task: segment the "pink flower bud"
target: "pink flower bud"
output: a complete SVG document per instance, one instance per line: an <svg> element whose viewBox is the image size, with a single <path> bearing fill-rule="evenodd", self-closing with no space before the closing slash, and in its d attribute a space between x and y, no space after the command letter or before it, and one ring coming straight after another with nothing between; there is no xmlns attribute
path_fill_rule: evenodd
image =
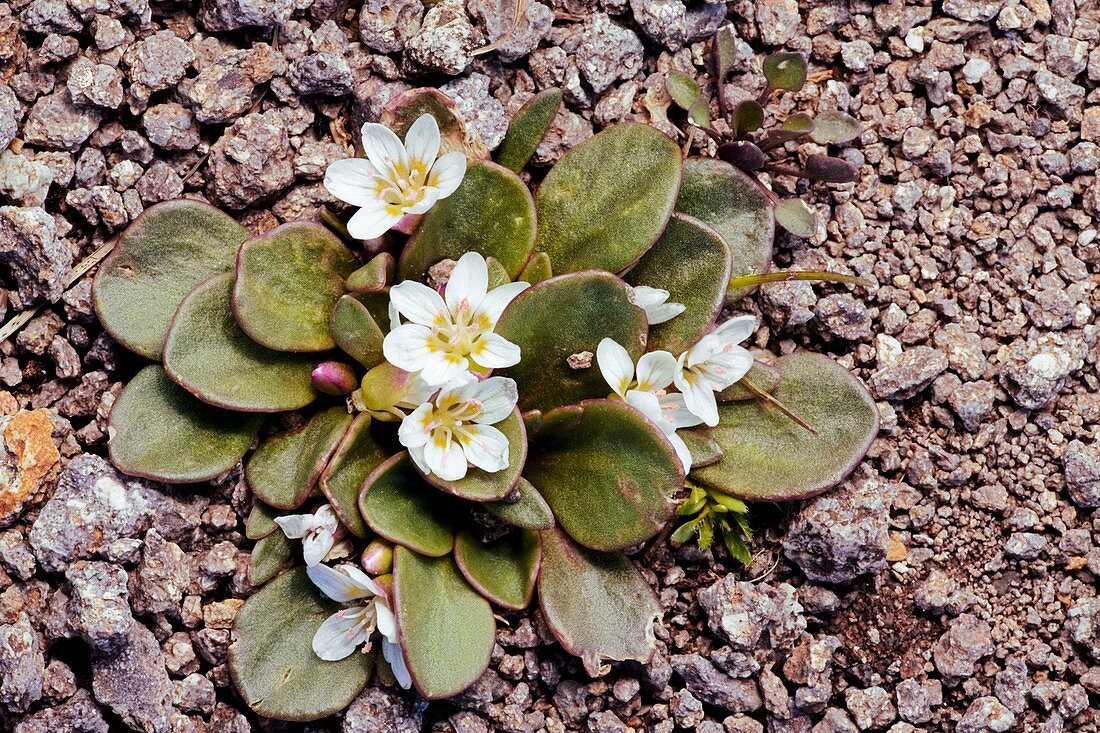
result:
<svg viewBox="0 0 1100 733"><path fill-rule="evenodd" d="M361 566L369 575L377 576L391 573L393 561L393 547L382 540L374 540L368 544L361 556Z"/></svg>
<svg viewBox="0 0 1100 733"><path fill-rule="evenodd" d="M352 393L358 386L358 380L354 370L351 366L338 361L326 361L317 365L311 374L313 386L322 393L335 396L346 396Z"/></svg>

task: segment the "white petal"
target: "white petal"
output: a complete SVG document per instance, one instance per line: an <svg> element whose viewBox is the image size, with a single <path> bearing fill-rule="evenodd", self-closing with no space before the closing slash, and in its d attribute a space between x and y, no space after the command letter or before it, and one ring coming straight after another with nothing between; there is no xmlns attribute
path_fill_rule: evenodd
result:
<svg viewBox="0 0 1100 733"><path fill-rule="evenodd" d="M307 574L311 581L329 598L340 603L346 603L351 601L368 597L374 594L372 588L364 586L346 572L321 564L307 567Z"/></svg>
<svg viewBox="0 0 1100 733"><path fill-rule="evenodd" d="M467 168L467 160L465 154L459 151L455 151L441 155L432 168L428 183L439 190L439 199L445 198L452 194L458 187L463 179Z"/></svg>
<svg viewBox="0 0 1100 733"><path fill-rule="evenodd" d="M462 426L459 430L461 435L460 440L467 461L477 467L491 473L505 469L509 464L509 442L506 436L498 429L489 425L483 425L472 424Z"/></svg>
<svg viewBox="0 0 1100 733"><path fill-rule="evenodd" d="M374 208L379 200L376 183L378 172L368 160L356 158L333 161L326 170L324 181L325 187L335 198L358 207L369 207Z"/></svg>
<svg viewBox="0 0 1100 733"><path fill-rule="evenodd" d="M647 310L653 307L659 306L667 301L670 296L669 291L647 286L636 286L631 287L628 294L632 303L641 308Z"/></svg>
<svg viewBox="0 0 1100 733"><path fill-rule="evenodd" d="M388 304L389 330L392 331L401 325L400 314L396 306L391 300Z"/></svg>
<svg viewBox="0 0 1100 733"><path fill-rule="evenodd" d="M666 351L656 351L642 355L637 364L637 373L638 389L653 392L665 389L673 380L677 370L677 360L672 354Z"/></svg>
<svg viewBox="0 0 1100 733"><path fill-rule="evenodd" d="M316 655L324 661L338 661L351 655L357 648L368 640L373 630L363 617L362 609L346 609L330 616L321 625L313 637L312 646Z"/></svg>
<svg viewBox="0 0 1100 733"><path fill-rule="evenodd" d="M406 447L415 447L422 446L427 443L431 436L431 424L434 418L434 407L430 402L421 405L403 419L398 429L399 442Z"/></svg>
<svg viewBox="0 0 1100 733"><path fill-rule="evenodd" d="M666 303L646 309L646 316L648 324L653 325L664 323L681 314L686 310L686 305L678 303L671 303Z"/></svg>
<svg viewBox="0 0 1100 733"><path fill-rule="evenodd" d="M424 214L434 206L440 198L438 190L434 188L425 188L421 199L413 205L404 208L405 213L412 215L417 215Z"/></svg>
<svg viewBox="0 0 1100 733"><path fill-rule="evenodd" d="M704 362L723 349L723 344L719 338L712 332L701 337L685 354L681 355L681 359L686 361L682 362L680 366L694 367Z"/></svg>
<svg viewBox="0 0 1100 733"><path fill-rule="evenodd" d="M323 561L331 550L335 542L334 533L323 528L314 528L303 540L303 558L307 566L314 566Z"/></svg>
<svg viewBox="0 0 1100 733"><path fill-rule="evenodd" d="M349 220L347 226L349 234L355 239L366 240L378 238L384 234L400 221L402 214L388 211L384 204L380 206L370 206L359 209Z"/></svg>
<svg viewBox="0 0 1100 733"><path fill-rule="evenodd" d="M521 292L531 286L527 283L522 281L502 285L490 290L482 301L477 309L478 314L483 314L487 316L491 324L495 326L500 316L509 303Z"/></svg>
<svg viewBox="0 0 1100 733"><path fill-rule="evenodd" d="M334 533L339 529L340 525L339 520L331 505L324 504L315 510L314 515L317 525Z"/></svg>
<svg viewBox="0 0 1100 733"><path fill-rule="evenodd" d="M403 396L398 405L404 406L409 409L416 408L428 401L437 388L429 384L418 374L413 373L406 378Z"/></svg>
<svg viewBox="0 0 1100 733"><path fill-rule="evenodd" d="M404 659L401 647L387 639L383 639L382 644L382 649L383 657L389 664L396 680L403 689L409 689L412 685L412 679Z"/></svg>
<svg viewBox="0 0 1100 733"><path fill-rule="evenodd" d="M486 296L488 280L487 264L483 256L475 252L468 252L460 257L453 269L445 290L445 300L451 314L456 315L464 303L467 310L472 313L476 310Z"/></svg>
<svg viewBox="0 0 1100 733"><path fill-rule="evenodd" d="M596 354L599 368L605 380L616 394L623 397L633 379L634 373L634 364L625 348L610 338L604 338L598 345Z"/></svg>
<svg viewBox="0 0 1100 733"><path fill-rule="evenodd" d="M701 424L703 420L688 409L683 395L679 393L672 393L661 396L659 400L662 412L665 418L675 429L688 428Z"/></svg>
<svg viewBox="0 0 1100 733"><path fill-rule="evenodd" d="M683 395L687 408L711 427L716 426L719 421L716 398L713 390L707 381L695 375L684 375L689 377L682 383L677 382L678 387Z"/></svg>
<svg viewBox="0 0 1100 733"><path fill-rule="evenodd" d="M364 151L367 157L377 170L387 177L393 177L395 167L399 164L408 166L408 157L404 146L395 133L386 126L375 123L365 123L362 128L362 139Z"/></svg>
<svg viewBox="0 0 1100 733"><path fill-rule="evenodd" d="M665 433L671 433L674 429L663 416L658 397L651 393L638 390L629 390L624 396L625 401L640 412L648 419L656 425Z"/></svg>
<svg viewBox="0 0 1100 733"><path fill-rule="evenodd" d="M424 446L424 459L433 474L446 481L453 481L461 479L466 475L468 466L466 457L460 445L454 440L438 440L434 438Z"/></svg>
<svg viewBox="0 0 1100 733"><path fill-rule="evenodd" d="M397 632L396 621L392 612L385 603L380 600L375 602L376 622L376 628L386 639L397 644Z"/></svg>
<svg viewBox="0 0 1100 733"><path fill-rule="evenodd" d="M723 323L712 332L724 345L733 344L739 344L753 334L758 326L755 316L746 315L732 318Z"/></svg>
<svg viewBox="0 0 1100 733"><path fill-rule="evenodd" d="M423 164L425 172L429 171L438 154L440 146L440 133L437 121L432 115L426 113L420 116L410 127L406 134L404 146L408 154L411 163L419 162Z"/></svg>
<svg viewBox="0 0 1100 733"><path fill-rule="evenodd" d="M484 332L472 346L470 356L478 365L491 369L506 368L519 363L521 359L521 350L519 346L492 332Z"/></svg>
<svg viewBox="0 0 1100 733"><path fill-rule="evenodd" d="M713 390L720 391L728 387L742 378L751 368L754 361L750 352L737 345L729 345L727 349L712 356L705 362L697 367L709 383Z"/></svg>
<svg viewBox="0 0 1100 733"><path fill-rule="evenodd" d="M301 539L314 526L316 519L313 514L301 514L299 515L288 515L275 518L275 523L280 527L287 538L294 539Z"/></svg>
<svg viewBox="0 0 1100 733"><path fill-rule="evenodd" d="M446 353L439 350L429 353L419 374L425 382L436 387L446 384L455 378L467 372L470 362L465 358L452 353Z"/></svg>
<svg viewBox="0 0 1100 733"><path fill-rule="evenodd" d="M473 386L467 393L481 403L481 414L475 418L474 422L489 425L493 425L507 418L513 411L518 401L518 389L516 383L513 379L504 377L491 377Z"/></svg>
<svg viewBox="0 0 1100 733"><path fill-rule="evenodd" d="M443 299L438 292L424 284L413 281L406 280L390 288L390 298L402 316L412 322L426 326L432 326L441 317L446 317L447 309Z"/></svg>
<svg viewBox="0 0 1100 733"><path fill-rule="evenodd" d="M384 337L383 346L384 357L393 365L408 372L416 372L423 368L433 354L432 333L431 329L426 326L411 323L399 326Z"/></svg>
<svg viewBox="0 0 1100 733"><path fill-rule="evenodd" d="M690 451L682 438L674 433L666 435L673 447L679 460L682 465L685 472L690 471L692 464L692 457Z"/></svg>
<svg viewBox="0 0 1100 733"><path fill-rule="evenodd" d="M412 460L421 471L426 474L431 474L431 469L426 462L424 458L424 446L417 446L408 448L408 452Z"/></svg>
<svg viewBox="0 0 1100 733"><path fill-rule="evenodd" d="M355 584L360 587L369 592L370 595L379 596L384 595L382 589L361 569L357 566L352 564L344 564L340 566L340 570L348 575Z"/></svg>

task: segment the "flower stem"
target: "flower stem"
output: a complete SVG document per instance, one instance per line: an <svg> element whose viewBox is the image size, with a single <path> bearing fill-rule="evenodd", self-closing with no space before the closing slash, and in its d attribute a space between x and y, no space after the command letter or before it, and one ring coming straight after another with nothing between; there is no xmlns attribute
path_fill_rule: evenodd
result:
<svg viewBox="0 0 1100 733"><path fill-rule="evenodd" d="M843 283L871 287L875 286L872 282L862 277L825 271L781 271L783 272L762 273L731 278L728 284L728 289L734 289L772 283L794 281L810 281Z"/></svg>
<svg viewBox="0 0 1100 733"><path fill-rule="evenodd" d="M819 436L819 431L812 426L783 404L770 394L756 386L750 380L741 379L746 388L760 399L773 406L783 414L797 424L802 427L815 436Z"/></svg>

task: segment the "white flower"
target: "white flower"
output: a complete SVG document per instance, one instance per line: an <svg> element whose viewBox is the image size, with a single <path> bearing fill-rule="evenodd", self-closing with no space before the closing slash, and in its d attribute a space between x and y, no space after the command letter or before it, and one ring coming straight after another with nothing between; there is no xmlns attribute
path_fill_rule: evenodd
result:
<svg viewBox="0 0 1100 733"><path fill-rule="evenodd" d="M434 474L446 482L465 478L469 463L488 472L500 471L509 466L509 443L507 437L493 425L506 419L513 411L518 400L516 381L509 378L494 377L481 381L466 372L442 389L433 401L421 405L403 420L398 431L399 442L407 448L414 462L427 474Z"/></svg>
<svg viewBox="0 0 1100 733"><path fill-rule="evenodd" d="M370 649L369 640L376 628L378 617L377 596L383 595L382 590L360 569L348 563L335 568L319 564L307 568L307 575L326 596L339 603L354 604L333 614L322 623L313 637L312 646L318 657L327 661L335 661L346 658L361 646L366 645L365 651Z"/></svg>
<svg viewBox="0 0 1100 733"><path fill-rule="evenodd" d="M676 386L683 395L688 409L701 418L709 426L717 426L719 419L716 399L713 392L724 390L743 377L753 365L753 356L738 344L750 336L756 330L756 319L752 316L738 316L727 321L703 337L678 359L674 382Z"/></svg>
<svg viewBox="0 0 1100 733"><path fill-rule="evenodd" d="M390 288L390 298L400 315L412 322L399 325L386 336L383 343L384 356L393 365L410 372L419 372L424 381L433 386L442 386L473 367L486 370L512 366L520 362L520 347L492 332L503 310L529 284L523 282L509 283L487 291L488 273L485 259L478 253L468 252L458 260L445 290L445 298L430 287L414 281L405 281Z"/></svg>
<svg viewBox="0 0 1100 733"><path fill-rule="evenodd" d="M645 311L648 324L653 325L663 323L684 312L686 305L667 301L670 295L668 291L647 286L636 286L629 289L629 296L633 304Z"/></svg>
<svg viewBox="0 0 1100 733"><path fill-rule="evenodd" d="M278 517L274 520L289 539L301 539L303 546L303 556L307 566L314 566L321 562L331 553L338 538L343 534L343 530L335 513L330 505L325 504L311 514L289 515Z"/></svg>
<svg viewBox="0 0 1100 733"><path fill-rule="evenodd" d="M657 393L667 388L673 381L676 371L676 359L670 352L656 351L643 354L639 359L636 368L625 348L610 338L604 338L597 346L597 362L602 375L615 393L625 399L629 391L635 390L644 392Z"/></svg>
<svg viewBox="0 0 1100 733"><path fill-rule="evenodd" d="M393 614L383 600L379 599L376 603L376 617L378 630L382 635L381 649L383 657L390 666L396 680L402 688L409 689L412 685L411 676L407 667L399 641L397 632L396 621Z"/></svg>
<svg viewBox="0 0 1100 733"><path fill-rule="evenodd" d="M350 234L357 239L375 239L393 227L407 214L413 215L425 213L439 200L447 197L455 191L465 175L467 162L464 153L456 151L439 156L440 134L437 121L429 114L424 114L412 124L407 132L404 145L393 131L381 124L367 123L362 127L362 141L366 157L341 160L332 163L326 171L324 183L329 192L338 199L360 208L349 220L347 227Z"/></svg>
<svg viewBox="0 0 1100 733"><path fill-rule="evenodd" d="M660 428L672 445L686 473L691 469L692 458L689 450L681 437L676 434L677 429L697 426L703 421L689 410L684 403L684 396L677 393L665 394L659 397L651 392L632 390L626 394L626 402L637 409Z"/></svg>

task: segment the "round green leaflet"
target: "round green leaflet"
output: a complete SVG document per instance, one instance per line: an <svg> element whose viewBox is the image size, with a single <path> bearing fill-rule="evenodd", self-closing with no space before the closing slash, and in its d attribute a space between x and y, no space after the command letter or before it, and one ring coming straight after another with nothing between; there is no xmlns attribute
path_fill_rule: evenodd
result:
<svg viewBox="0 0 1100 733"><path fill-rule="evenodd" d="M239 325L246 334L259 344L278 351L311 352L328 350L335 346L329 327L329 314L345 290L345 278L360 265L353 254L326 227L310 222L290 222L245 242L239 249L233 296L233 306Z"/></svg>
<svg viewBox="0 0 1100 733"><path fill-rule="evenodd" d="M660 236L672 212L681 182L681 154L676 144L655 128L638 124L619 124L606 129L565 154L543 180L535 196L538 221L537 249L549 255L555 273L565 273L591 269L621 272L636 261Z"/></svg>
<svg viewBox="0 0 1100 733"><path fill-rule="evenodd" d="M536 95L521 107L510 122L506 136L497 152L497 162L518 173L526 166L549 130L558 112L563 94L560 89L552 88L543 91Z"/></svg>
<svg viewBox="0 0 1100 733"><path fill-rule="evenodd" d="M501 501L484 503L483 507L499 518L514 526L537 531L549 529L555 525L554 515L545 500L529 482L521 477L514 490L514 495L510 495Z"/></svg>
<svg viewBox="0 0 1100 733"><path fill-rule="evenodd" d="M272 351L252 341L238 326L231 307L232 273L217 276L197 286L182 302L173 321L164 350L164 367L172 379L204 402L229 409L247 412L272 412L298 409L312 402L317 397L310 375L316 360L304 355L294 355Z"/></svg>
<svg viewBox="0 0 1100 733"><path fill-rule="evenodd" d="M775 227L771 206L760 186L746 174L724 161L704 158L690 158L684 162L684 180L676 205L677 211L697 218L712 228L729 245L732 255L731 277L765 272L770 267ZM752 288L742 288L727 294L727 303L751 293Z"/></svg>
<svg viewBox="0 0 1100 733"><path fill-rule="evenodd" d="M111 411L109 450L113 464L124 473L170 483L189 483L210 480L232 469L252 444L260 425L261 416L236 414L204 404L172 382L160 365L149 365L142 369L121 392Z"/></svg>
<svg viewBox="0 0 1100 733"><path fill-rule="evenodd" d="M304 568L298 568L277 577L248 599L238 613L235 623L236 640L229 648L229 668L238 691L252 710L261 716L291 721L315 720L343 709L360 693L369 679L375 656L355 653L341 661L330 662L319 659L312 649L312 636L327 617L341 608L338 604L326 600L308 578Z"/></svg>
<svg viewBox="0 0 1100 733"><path fill-rule="evenodd" d="M521 363L496 373L515 379L519 389L521 410L545 410L589 398L607 395L611 392L594 361L588 366L571 366L570 357L596 352L599 342L607 336L625 347L633 360L644 352L647 329L644 311L633 304L626 283L607 272L586 271L553 277L534 285L518 295L506 309L499 320L494 331L520 347L522 355Z"/></svg>
<svg viewBox="0 0 1100 733"><path fill-rule="evenodd" d="M407 452L402 452L390 458L377 467L364 482L359 498L360 512L367 525L376 533L393 543L407 547L420 554L437 557L449 554L453 546L455 514L453 500L426 484L416 471Z"/></svg>
<svg viewBox="0 0 1100 733"><path fill-rule="evenodd" d="M118 237L112 254L102 263L93 281L92 296L97 315L107 332L125 347L149 359L160 359L171 320L181 302L194 286L214 276L232 270L238 248L249 236L248 231L225 214L203 202L182 199L155 205L146 210Z"/></svg>
<svg viewBox="0 0 1100 733"><path fill-rule="evenodd" d="M370 368L382 363L384 359L382 346L385 335L366 305L353 295L343 295L336 302L331 312L329 325L330 331L337 346L365 367Z"/></svg>
<svg viewBox="0 0 1100 733"><path fill-rule="evenodd" d="M541 542L538 534L532 531L517 529L503 538L487 543L483 542L468 530L461 531L456 538L454 550L455 562L465 578L482 596L499 606L513 610L520 610L528 606L533 595L541 557Z"/></svg>
<svg viewBox="0 0 1100 733"><path fill-rule="evenodd" d="M385 452L374 440L370 433L371 419L368 413L360 413L344 434L338 447L321 476L318 485L342 523L357 537L364 538L368 536L368 529L359 511L358 498L362 486L372 471L378 467L387 457Z"/></svg>
<svg viewBox="0 0 1100 733"><path fill-rule="evenodd" d="M674 214L660 239L624 278L633 286L646 286L663 289L670 293L669 302L684 304L687 310L668 321L650 326L647 350L667 350L677 357L712 327L722 308L731 271L731 256L729 247L712 229L698 220L683 214Z"/></svg>
<svg viewBox="0 0 1100 733"><path fill-rule="evenodd" d="M534 202L528 189L513 171L491 162L470 160L462 182L453 194L439 202L428 212L402 252L398 265L399 279L411 279L423 282L430 267L444 259L457 259L467 252L474 251L497 260L513 278L519 273L533 251L536 227Z"/></svg>
<svg viewBox="0 0 1100 733"><path fill-rule="evenodd" d="M720 424L709 432L724 453L720 462L692 471L691 478L715 489L752 501L778 501L808 498L835 486L853 470L866 453L878 431L879 417L874 401L863 385L846 370L824 355L809 353L795 353L780 358L775 365L782 376L773 396L819 432L816 436L758 399L719 404Z"/></svg>

